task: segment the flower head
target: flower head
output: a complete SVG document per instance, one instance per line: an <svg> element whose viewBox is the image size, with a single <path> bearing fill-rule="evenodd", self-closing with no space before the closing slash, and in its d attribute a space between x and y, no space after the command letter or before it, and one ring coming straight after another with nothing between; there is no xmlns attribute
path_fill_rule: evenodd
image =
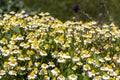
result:
<svg viewBox="0 0 120 80"><path fill-rule="evenodd" d="M73 8L74 11L77 12L78 12L79 8L78 4L77 6L76 4Z"/></svg>

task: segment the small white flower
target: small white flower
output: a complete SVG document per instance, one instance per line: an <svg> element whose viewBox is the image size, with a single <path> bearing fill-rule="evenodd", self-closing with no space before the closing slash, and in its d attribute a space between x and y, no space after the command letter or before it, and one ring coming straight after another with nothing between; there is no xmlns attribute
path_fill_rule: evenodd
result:
<svg viewBox="0 0 120 80"><path fill-rule="evenodd" d="M60 72L58 68L56 66L55 68L51 70L51 71L53 75L54 76L58 76Z"/></svg>
<svg viewBox="0 0 120 80"><path fill-rule="evenodd" d="M49 63L49 67L55 67L55 66L54 62L49 62L48 65Z"/></svg>
<svg viewBox="0 0 120 80"><path fill-rule="evenodd" d="M86 71L91 69L90 65L89 64L85 64L84 66L83 64L83 70L85 70Z"/></svg>
<svg viewBox="0 0 120 80"><path fill-rule="evenodd" d="M95 80L102 80L101 77L102 76L96 76L92 79Z"/></svg>
<svg viewBox="0 0 120 80"><path fill-rule="evenodd" d="M47 56L47 53L44 51L40 51L40 55L43 56Z"/></svg>
<svg viewBox="0 0 120 80"><path fill-rule="evenodd" d="M118 58L116 62L119 63L120 63L120 58Z"/></svg>
<svg viewBox="0 0 120 80"><path fill-rule="evenodd" d="M24 36L19 36L15 39L20 40L24 40Z"/></svg>
<svg viewBox="0 0 120 80"><path fill-rule="evenodd" d="M99 60L100 62L104 62L106 61L102 58L100 58Z"/></svg>
<svg viewBox="0 0 120 80"><path fill-rule="evenodd" d="M28 74L28 79L35 79L37 75L33 72L31 72L29 76Z"/></svg>
<svg viewBox="0 0 120 80"><path fill-rule="evenodd" d="M71 80L77 80L78 77L74 74L72 74L68 76L68 79Z"/></svg>
<svg viewBox="0 0 120 80"><path fill-rule="evenodd" d="M80 60L81 59L77 56L75 56L72 58L73 62L76 62Z"/></svg>
<svg viewBox="0 0 120 80"><path fill-rule="evenodd" d="M8 74L16 76L17 74L17 72L13 70L12 70L8 72Z"/></svg>
<svg viewBox="0 0 120 80"><path fill-rule="evenodd" d="M120 80L120 76L116 76L116 80Z"/></svg>
<svg viewBox="0 0 120 80"><path fill-rule="evenodd" d="M26 68L24 67L20 67L20 70L26 70Z"/></svg>
<svg viewBox="0 0 120 80"><path fill-rule="evenodd" d="M68 54L70 53L67 53L62 56L64 57L62 58L69 59L72 57Z"/></svg>
<svg viewBox="0 0 120 80"><path fill-rule="evenodd" d="M83 65L83 63L79 61L76 63L76 64L80 66L81 65Z"/></svg>
<svg viewBox="0 0 120 80"><path fill-rule="evenodd" d="M43 63L41 66L41 68L47 69L49 66L47 64Z"/></svg>
<svg viewBox="0 0 120 80"><path fill-rule="evenodd" d="M9 56L10 54L9 55L9 50L4 50L6 51L3 51L2 55L5 56Z"/></svg>
<svg viewBox="0 0 120 80"><path fill-rule="evenodd" d="M26 56L25 59L26 60L30 60L30 57Z"/></svg>
<svg viewBox="0 0 120 80"><path fill-rule="evenodd" d="M20 56L19 55L18 60L24 61L25 60L23 55L21 53Z"/></svg>
<svg viewBox="0 0 120 80"><path fill-rule="evenodd" d="M50 80L50 77L48 76L44 76L44 80Z"/></svg>
<svg viewBox="0 0 120 80"><path fill-rule="evenodd" d="M0 75L5 75L6 73L6 71L4 70L0 70Z"/></svg>
<svg viewBox="0 0 120 80"><path fill-rule="evenodd" d="M107 74L105 74L101 77L105 80L109 80L110 78L111 77Z"/></svg>
<svg viewBox="0 0 120 80"><path fill-rule="evenodd" d="M18 63L16 61L12 60L9 62L8 63L9 65L13 67L15 67Z"/></svg>
<svg viewBox="0 0 120 80"><path fill-rule="evenodd" d="M59 75L57 78L57 80L65 80L65 77L63 75Z"/></svg>
<svg viewBox="0 0 120 80"><path fill-rule="evenodd" d="M61 63L65 63L66 60L65 59L60 57L59 59L58 57L58 62Z"/></svg>
<svg viewBox="0 0 120 80"><path fill-rule="evenodd" d="M0 79L2 79L2 76L0 76Z"/></svg>
<svg viewBox="0 0 120 80"><path fill-rule="evenodd" d="M89 71L88 72L88 76L91 77L95 76L95 71L93 70Z"/></svg>
<svg viewBox="0 0 120 80"><path fill-rule="evenodd" d="M104 59L107 61L110 61L111 59L111 58L108 54L107 57L106 55Z"/></svg>

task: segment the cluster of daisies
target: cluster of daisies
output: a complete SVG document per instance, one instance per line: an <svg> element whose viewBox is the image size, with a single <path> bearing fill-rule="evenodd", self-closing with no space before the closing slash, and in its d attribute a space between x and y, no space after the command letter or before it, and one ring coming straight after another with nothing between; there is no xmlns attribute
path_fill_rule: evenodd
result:
<svg viewBox="0 0 120 80"><path fill-rule="evenodd" d="M37 15L31 16L22 11L20 13L16 13L12 11L8 14L4 14L4 18L0 20L0 79L5 79L7 80L14 79L41 80L80 80L84 79L91 80L120 80L120 42L119 44L120 38L120 29L113 24L115 23L99 25L96 21L92 21L84 23L81 21L77 22L71 21L67 21L64 23L57 19L53 17L48 13L44 13L42 12Z"/></svg>

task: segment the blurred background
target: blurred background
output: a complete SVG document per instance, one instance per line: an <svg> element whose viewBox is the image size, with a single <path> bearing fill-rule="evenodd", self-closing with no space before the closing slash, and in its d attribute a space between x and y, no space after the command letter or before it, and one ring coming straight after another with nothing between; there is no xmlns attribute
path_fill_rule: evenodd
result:
<svg viewBox="0 0 120 80"><path fill-rule="evenodd" d="M99 21L101 23L111 23L109 22L114 21L119 27L120 25L120 0L0 0L0 16L2 19L2 15L11 11L15 11L18 12L24 9L28 14L32 15L36 14L40 12L48 12L54 17L59 19L64 22L64 21L69 20L73 20L73 18L77 20L87 21L94 20Z"/></svg>

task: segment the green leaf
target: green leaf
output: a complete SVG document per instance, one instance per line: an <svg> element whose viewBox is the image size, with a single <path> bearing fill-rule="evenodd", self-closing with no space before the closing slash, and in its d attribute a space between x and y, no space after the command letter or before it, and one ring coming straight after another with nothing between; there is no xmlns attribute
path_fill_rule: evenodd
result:
<svg viewBox="0 0 120 80"><path fill-rule="evenodd" d="M93 56L94 60L98 61L100 57L99 55L95 54L93 54Z"/></svg>
<svg viewBox="0 0 120 80"><path fill-rule="evenodd" d="M2 55L0 55L0 58L2 58ZM1 52L0 51L0 53L1 53Z"/></svg>
<svg viewBox="0 0 120 80"><path fill-rule="evenodd" d="M20 27L18 26L14 27L11 27L11 30L16 33L19 34L20 32Z"/></svg>
<svg viewBox="0 0 120 80"><path fill-rule="evenodd" d="M11 34L5 34L5 38L9 40L11 39Z"/></svg>
<svg viewBox="0 0 120 80"><path fill-rule="evenodd" d="M89 78L85 76L84 76L83 80L89 80Z"/></svg>

